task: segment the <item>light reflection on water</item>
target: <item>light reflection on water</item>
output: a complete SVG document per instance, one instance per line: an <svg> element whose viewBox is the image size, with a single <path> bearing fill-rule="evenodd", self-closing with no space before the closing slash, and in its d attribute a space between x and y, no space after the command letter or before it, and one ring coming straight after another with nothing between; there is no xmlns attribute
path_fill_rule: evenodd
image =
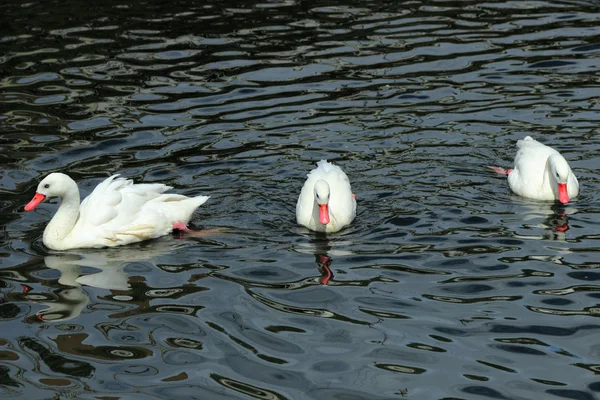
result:
<svg viewBox="0 0 600 400"><path fill-rule="evenodd" d="M598 254L597 102L598 4L586 1L485 3L474 1L400 4L387 1L316 5L293 1L240 4L213 2L87 4L75 2L9 3L0 6L7 28L0 36L0 126L3 163L0 178L3 235L0 256L0 319L0 396L18 398L80 397L211 399L460 398L596 398L599 360L595 339L598 310ZM42 230L56 209L56 200L31 213L21 212L40 179L51 171L69 172L85 195L110 174L119 173L139 181L167 183L184 195L211 194L211 200L193 218L194 229L220 229L207 237L169 237L120 249L50 253L41 243ZM582 185L581 196L565 206L524 200L509 193L505 178L494 176L485 165L510 166L516 140L528 134L559 149L570 162ZM330 237L317 236L295 225L294 206L309 166L323 157L338 163L346 171L358 196L358 215L352 226Z"/></svg>

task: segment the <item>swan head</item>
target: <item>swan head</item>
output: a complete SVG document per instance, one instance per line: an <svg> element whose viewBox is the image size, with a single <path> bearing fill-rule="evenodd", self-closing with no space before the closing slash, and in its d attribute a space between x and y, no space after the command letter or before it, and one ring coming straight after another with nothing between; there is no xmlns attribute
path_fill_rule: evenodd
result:
<svg viewBox="0 0 600 400"><path fill-rule="evenodd" d="M314 192L315 200L319 208L319 220L321 224L326 225L330 222L330 218L329 213L328 206L330 195L330 189L329 185L326 181L322 180L318 180L315 184L314 188Z"/></svg>
<svg viewBox="0 0 600 400"><path fill-rule="evenodd" d="M37 206L48 198L53 197L62 197L69 191L71 182L73 182L67 175L60 173L51 173L40 182L37 188L36 193L32 200L23 208L27 211L30 211L36 208Z"/></svg>
<svg viewBox="0 0 600 400"><path fill-rule="evenodd" d="M561 203L565 204L569 202L569 198L567 184L570 171L570 168L566 160L560 154L554 154L548 157L547 165L547 169L550 176L550 181L553 182L553 190Z"/></svg>

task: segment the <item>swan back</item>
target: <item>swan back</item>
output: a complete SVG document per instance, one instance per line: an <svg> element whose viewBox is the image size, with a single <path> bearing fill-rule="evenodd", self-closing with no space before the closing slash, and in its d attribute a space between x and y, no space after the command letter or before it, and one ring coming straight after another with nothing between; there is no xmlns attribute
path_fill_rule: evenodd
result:
<svg viewBox="0 0 600 400"><path fill-rule="evenodd" d="M113 175L98 185L90 195L81 202L79 219L73 230L73 234L90 241L97 240L96 234L104 231L105 244L111 246L126 244L158 237L170 233L174 222L181 222L187 224L196 208L208 201L209 196L199 196L192 198L178 194L164 193L172 187L160 183L152 184L136 184L130 180Z"/></svg>

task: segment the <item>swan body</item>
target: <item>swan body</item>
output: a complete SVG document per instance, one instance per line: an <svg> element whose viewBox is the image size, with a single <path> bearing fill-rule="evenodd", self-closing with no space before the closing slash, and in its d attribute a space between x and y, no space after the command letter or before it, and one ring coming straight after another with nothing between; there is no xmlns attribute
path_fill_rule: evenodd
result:
<svg viewBox="0 0 600 400"><path fill-rule="evenodd" d="M88 248L113 247L151 239L170 233L174 227L180 229L189 221L195 209L207 201L209 196L188 197L183 195L163 193L172 188L163 184L135 184L130 180L113 175L102 182L80 203L79 187L69 176L61 173L52 173L40 182L34 197L24 208L29 212L46 199L52 197L61 197L62 201L60 207L43 232L43 243L49 248L55 250L66 250L76 248Z"/></svg>
<svg viewBox="0 0 600 400"><path fill-rule="evenodd" d="M297 222L311 230L321 232L337 232L352 222L356 215L356 209L357 205L348 177L339 166L334 165L324 160L317 162L317 168L310 172L306 181L302 188L296 207L296 216Z"/></svg>
<svg viewBox="0 0 600 400"><path fill-rule="evenodd" d="M527 136L517 142L517 151L514 162L514 168L508 174L508 181L510 189L518 195L528 198L542 200L557 200L565 204L569 202L570 198L576 197L579 193L579 184L568 163L558 151Z"/></svg>

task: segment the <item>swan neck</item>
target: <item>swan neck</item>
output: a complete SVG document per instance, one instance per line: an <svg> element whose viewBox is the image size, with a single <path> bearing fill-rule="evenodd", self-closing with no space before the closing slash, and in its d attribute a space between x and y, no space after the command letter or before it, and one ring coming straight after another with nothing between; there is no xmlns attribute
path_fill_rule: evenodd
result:
<svg viewBox="0 0 600 400"><path fill-rule="evenodd" d="M552 156L547 158L545 169L544 178L544 185L548 184L552 184L556 182L556 177L555 179L554 173L555 169Z"/></svg>
<svg viewBox="0 0 600 400"><path fill-rule="evenodd" d="M74 181L72 183L62 197L61 203L57 212L47 226L44 232L43 239L45 245L56 250L61 250L60 242L66 238L71 232L79 216L80 198L79 191Z"/></svg>

